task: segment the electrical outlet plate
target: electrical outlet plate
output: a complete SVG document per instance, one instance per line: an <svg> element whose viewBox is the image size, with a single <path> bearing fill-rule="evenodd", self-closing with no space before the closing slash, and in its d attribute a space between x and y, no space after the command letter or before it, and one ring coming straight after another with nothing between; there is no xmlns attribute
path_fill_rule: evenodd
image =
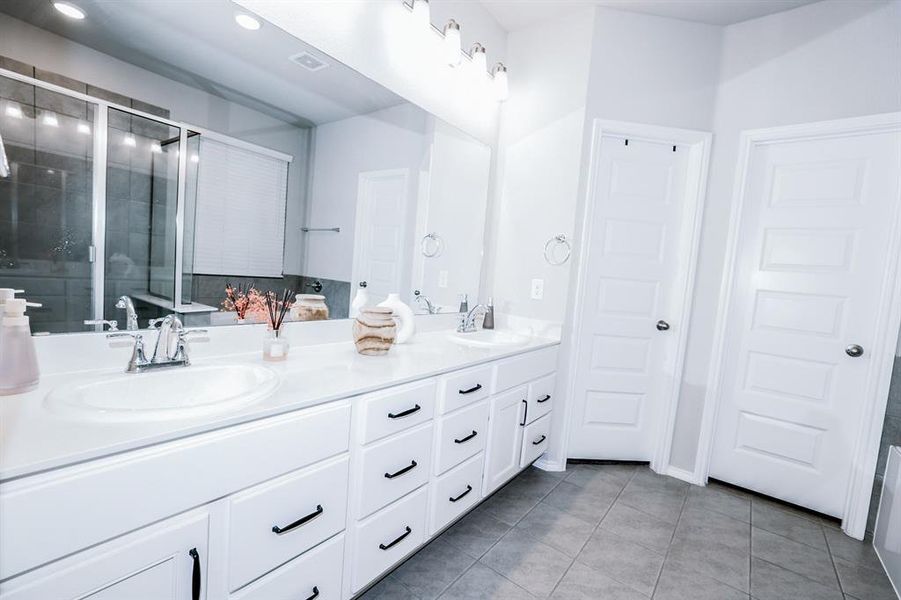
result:
<svg viewBox="0 0 901 600"><path fill-rule="evenodd" d="M438 286L440 288L448 288L448 271L446 270L439 271Z"/></svg>
<svg viewBox="0 0 901 600"><path fill-rule="evenodd" d="M535 300L539 300L543 299L544 279L532 279L531 286L531 299Z"/></svg>

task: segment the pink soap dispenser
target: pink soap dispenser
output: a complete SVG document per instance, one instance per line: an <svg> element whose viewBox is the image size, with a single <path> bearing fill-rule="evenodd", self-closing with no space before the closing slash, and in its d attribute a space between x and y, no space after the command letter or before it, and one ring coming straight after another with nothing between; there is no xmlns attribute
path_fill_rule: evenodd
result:
<svg viewBox="0 0 901 600"><path fill-rule="evenodd" d="M29 325L29 318L25 316L26 306L41 306L40 304L27 302L23 299L11 298L4 303L2 320L0 320L0 395L9 395L23 393L37 388L40 377L36 353Z"/></svg>

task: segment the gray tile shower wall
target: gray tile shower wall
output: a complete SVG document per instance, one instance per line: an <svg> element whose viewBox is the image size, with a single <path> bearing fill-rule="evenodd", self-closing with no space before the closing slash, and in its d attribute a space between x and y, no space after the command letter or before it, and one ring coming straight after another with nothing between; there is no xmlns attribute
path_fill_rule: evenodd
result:
<svg viewBox="0 0 901 600"><path fill-rule="evenodd" d="M872 534L882 490L883 479L885 472L889 447L893 445L901 446L901 357L896 356L894 364L885 418L881 440L875 480L871 496L871 500L868 517L867 530L868 534Z"/></svg>
<svg viewBox="0 0 901 600"><path fill-rule="evenodd" d="M330 319L341 319L348 318L349 314L350 292L350 282L305 276L301 276L301 288L299 288L298 293L313 293L325 296L325 301L329 309L329 315ZM322 286L322 290L318 292L313 287L317 280Z"/></svg>

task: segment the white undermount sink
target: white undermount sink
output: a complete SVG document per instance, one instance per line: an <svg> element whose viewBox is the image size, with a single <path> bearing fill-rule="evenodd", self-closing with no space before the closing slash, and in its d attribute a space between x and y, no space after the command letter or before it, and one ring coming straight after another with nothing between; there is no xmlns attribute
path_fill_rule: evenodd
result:
<svg viewBox="0 0 901 600"><path fill-rule="evenodd" d="M454 332L448 336L450 340L458 344L471 347L490 348L496 348L513 347L525 345L531 339L527 336L509 331L499 330L487 330L484 329L473 332L465 333Z"/></svg>
<svg viewBox="0 0 901 600"><path fill-rule="evenodd" d="M108 375L61 385L53 389L45 398L46 408L58 414L97 421L134 422L190 418L226 412L256 403L273 393L279 385L279 376L270 369L257 365L233 365L174 367L146 373Z"/></svg>

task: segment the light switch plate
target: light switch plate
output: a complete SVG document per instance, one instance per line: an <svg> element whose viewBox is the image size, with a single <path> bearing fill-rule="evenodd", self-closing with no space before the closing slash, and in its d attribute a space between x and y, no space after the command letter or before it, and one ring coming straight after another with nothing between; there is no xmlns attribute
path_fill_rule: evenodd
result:
<svg viewBox="0 0 901 600"><path fill-rule="evenodd" d="M543 299L544 279L532 279L531 286L531 299L535 300L539 300Z"/></svg>

